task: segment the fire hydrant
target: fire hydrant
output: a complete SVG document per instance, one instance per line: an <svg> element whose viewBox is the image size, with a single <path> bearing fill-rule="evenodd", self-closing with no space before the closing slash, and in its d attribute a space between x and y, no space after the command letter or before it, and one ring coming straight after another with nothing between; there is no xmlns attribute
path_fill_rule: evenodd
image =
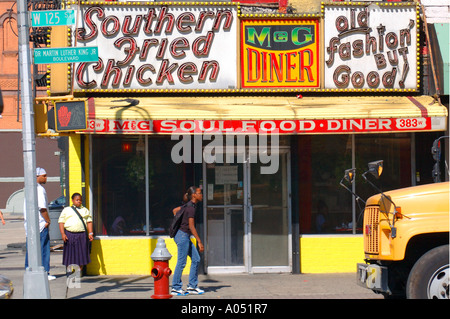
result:
<svg viewBox="0 0 450 319"><path fill-rule="evenodd" d="M156 247L151 256L151 257L154 262L154 266L151 271L151 274L154 279L154 286L155 294L150 297L156 299L168 299L173 296L169 293L169 277L172 272L168 265L168 261L170 260L172 256L167 249L165 242L163 238L159 238Z"/></svg>

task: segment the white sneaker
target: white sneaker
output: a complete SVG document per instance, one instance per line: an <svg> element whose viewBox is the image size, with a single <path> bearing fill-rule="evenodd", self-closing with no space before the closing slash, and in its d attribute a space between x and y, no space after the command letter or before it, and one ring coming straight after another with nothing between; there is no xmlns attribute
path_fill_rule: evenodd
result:
<svg viewBox="0 0 450 319"><path fill-rule="evenodd" d="M198 294L196 295L204 294L205 291L197 287L198 288L187 287L187 288L186 292L190 294Z"/></svg>
<svg viewBox="0 0 450 319"><path fill-rule="evenodd" d="M177 289L172 289L171 291L171 295L178 296L186 296L188 293L187 292L182 290L183 289L175 290Z"/></svg>
<svg viewBox="0 0 450 319"><path fill-rule="evenodd" d="M51 275L48 275L48 279L49 281L57 279L56 278L56 277Z"/></svg>

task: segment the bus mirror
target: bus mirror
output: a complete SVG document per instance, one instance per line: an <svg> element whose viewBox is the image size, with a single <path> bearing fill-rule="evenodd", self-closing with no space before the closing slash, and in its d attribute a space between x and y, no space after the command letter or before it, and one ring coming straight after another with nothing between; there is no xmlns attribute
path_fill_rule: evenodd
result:
<svg viewBox="0 0 450 319"><path fill-rule="evenodd" d="M349 169L345 170L344 178L350 183L353 183L354 178L355 174L355 168L351 168L353 169Z"/></svg>
<svg viewBox="0 0 450 319"><path fill-rule="evenodd" d="M391 207L391 200L389 196L383 195L382 195L379 201L380 212L387 214L389 214Z"/></svg>
<svg viewBox="0 0 450 319"><path fill-rule="evenodd" d="M370 173L378 179L381 175L383 170L383 160L378 160L380 161L376 161L368 163L369 171Z"/></svg>

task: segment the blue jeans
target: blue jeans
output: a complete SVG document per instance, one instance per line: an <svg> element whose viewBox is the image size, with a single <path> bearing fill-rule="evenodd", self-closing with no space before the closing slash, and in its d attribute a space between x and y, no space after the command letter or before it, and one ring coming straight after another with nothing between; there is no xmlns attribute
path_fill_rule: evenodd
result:
<svg viewBox="0 0 450 319"><path fill-rule="evenodd" d="M48 227L45 227L40 234L41 253L42 257L42 265L47 273L49 273L50 265L50 244L49 231ZM25 263L25 268L29 267L28 266L28 249L26 250Z"/></svg>
<svg viewBox="0 0 450 319"><path fill-rule="evenodd" d="M190 235L180 230L179 229L174 238L176 245L177 243L178 253L177 264L175 270L172 282L172 289L178 290L182 289L182 281L181 279L182 273L186 265L187 257L188 255L191 259L191 265L189 275L189 282L188 286L193 288L197 288L198 282L198 269L200 261L200 256L195 246L190 239Z"/></svg>

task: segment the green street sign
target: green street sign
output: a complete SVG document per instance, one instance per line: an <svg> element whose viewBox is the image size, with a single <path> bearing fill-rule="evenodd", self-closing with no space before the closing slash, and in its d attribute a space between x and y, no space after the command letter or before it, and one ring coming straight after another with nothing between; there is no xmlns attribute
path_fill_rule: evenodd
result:
<svg viewBox="0 0 450 319"><path fill-rule="evenodd" d="M98 47L65 47L63 48L38 48L34 49L34 64L44 64L67 63L90 62L98 62Z"/></svg>
<svg viewBox="0 0 450 319"><path fill-rule="evenodd" d="M36 11L30 12L31 18L32 27L62 26L71 25L75 24L75 10L43 10L41 11Z"/></svg>

